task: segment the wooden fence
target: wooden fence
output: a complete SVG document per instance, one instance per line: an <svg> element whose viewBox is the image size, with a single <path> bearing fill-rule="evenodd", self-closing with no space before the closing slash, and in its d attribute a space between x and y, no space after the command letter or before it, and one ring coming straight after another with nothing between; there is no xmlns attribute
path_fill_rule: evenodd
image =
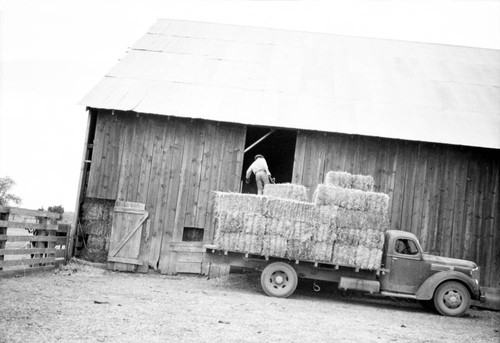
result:
<svg viewBox="0 0 500 343"><path fill-rule="evenodd" d="M71 225L58 223L61 214L50 212L0 206L0 277L16 275L34 271L51 269L66 261L66 252L68 244L68 233Z"/></svg>

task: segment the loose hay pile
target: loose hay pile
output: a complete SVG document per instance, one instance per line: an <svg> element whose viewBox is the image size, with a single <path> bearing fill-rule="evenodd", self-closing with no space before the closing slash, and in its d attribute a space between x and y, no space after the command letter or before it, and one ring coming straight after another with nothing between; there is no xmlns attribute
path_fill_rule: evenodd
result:
<svg viewBox="0 0 500 343"><path fill-rule="evenodd" d="M285 199L295 200L304 202L308 201L307 190L305 186L296 184L286 183L281 184L269 184L265 185L263 193L266 196L268 196Z"/></svg>
<svg viewBox="0 0 500 343"><path fill-rule="evenodd" d="M215 192L215 235L214 242L219 249L266 256L271 256L296 260L307 260L359 267L365 269L376 269L380 267L384 242L384 232L387 227L387 214L389 197L385 194L351 188L339 187L337 181L337 186L319 185L314 195L314 203L300 201L303 188L293 185L265 188L264 196L246 194ZM360 180L368 180L364 184L366 189L370 183L369 178L356 177Z"/></svg>

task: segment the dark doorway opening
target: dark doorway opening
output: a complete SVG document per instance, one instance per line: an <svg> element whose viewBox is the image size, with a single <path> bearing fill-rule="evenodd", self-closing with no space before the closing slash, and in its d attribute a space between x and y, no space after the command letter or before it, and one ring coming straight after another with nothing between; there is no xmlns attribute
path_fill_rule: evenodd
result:
<svg viewBox="0 0 500 343"><path fill-rule="evenodd" d="M244 157L242 175L242 180L245 180L246 171L254 160L255 154L260 154L264 156L267 162L270 172L275 179L276 183L283 183L292 182L293 170L297 131L293 130L281 130L263 127L248 126L246 135L245 150L271 131L274 130L272 133L245 153ZM257 189L253 173L251 177L251 182L247 184L243 182L242 193L250 193L257 194Z"/></svg>

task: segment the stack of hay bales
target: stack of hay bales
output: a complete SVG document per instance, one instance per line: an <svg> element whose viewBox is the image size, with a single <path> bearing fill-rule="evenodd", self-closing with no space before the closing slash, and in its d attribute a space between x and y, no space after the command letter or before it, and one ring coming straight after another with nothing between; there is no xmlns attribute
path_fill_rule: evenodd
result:
<svg viewBox="0 0 500 343"><path fill-rule="evenodd" d="M335 217L337 232L337 237L334 247L331 262L336 264L356 266L365 269L377 269L380 265L384 240L384 232L388 227L387 215L389 203L389 198L387 194L373 192L373 180L372 176L354 175L343 172L330 171L325 178L325 184L318 185L314 195L315 204Z"/></svg>
<svg viewBox="0 0 500 343"><path fill-rule="evenodd" d="M365 176L344 173L328 172L325 184L319 185L314 196L314 203L302 201L307 198L307 192L304 186L291 184L277 185L266 185L263 196L247 194L215 192L215 232L214 243L219 249L266 256L271 256L296 260L306 260L353 266L365 269L377 269L380 265L384 240L384 232L387 226L386 218L389 198L386 194L373 192L373 178Z"/></svg>
<svg viewBox="0 0 500 343"><path fill-rule="evenodd" d="M314 229L320 225L317 206L312 203L288 199L281 199L276 197L234 193L215 192L215 233L214 242L219 249L254 254L294 259L306 259L308 256Z"/></svg>

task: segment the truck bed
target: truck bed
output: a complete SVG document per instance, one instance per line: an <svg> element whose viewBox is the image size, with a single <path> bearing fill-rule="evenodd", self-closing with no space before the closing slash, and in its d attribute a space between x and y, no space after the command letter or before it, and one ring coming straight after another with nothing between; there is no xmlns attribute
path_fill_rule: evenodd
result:
<svg viewBox="0 0 500 343"><path fill-rule="evenodd" d="M262 271L268 263L277 262L285 262L291 264L297 272L299 278L303 278L335 282L339 282L340 278L348 276L369 280L375 280L381 275L389 271L385 268L369 269L363 269L358 266L352 265L338 264L322 261L300 260L293 260L278 257L257 255L246 253L219 249L216 245L208 244L204 245L206 258L212 263L223 264L228 264L234 266L256 269Z"/></svg>

